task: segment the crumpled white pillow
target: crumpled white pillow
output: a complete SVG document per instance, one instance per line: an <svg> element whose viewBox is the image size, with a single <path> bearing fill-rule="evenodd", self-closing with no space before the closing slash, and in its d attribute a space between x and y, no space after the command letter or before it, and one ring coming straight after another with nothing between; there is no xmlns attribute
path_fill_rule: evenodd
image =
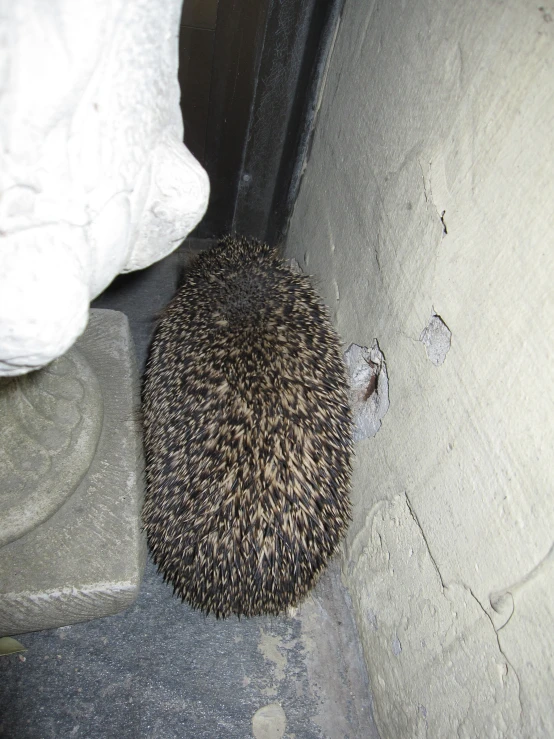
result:
<svg viewBox="0 0 554 739"><path fill-rule="evenodd" d="M0 150L0 375L17 375L45 365L68 349L86 326L90 302L120 273L146 267L171 252L197 224L206 210L210 186L206 173L182 143L183 133L177 77L179 20L182 0L38 0L19 0L6 6L0 33Z"/></svg>

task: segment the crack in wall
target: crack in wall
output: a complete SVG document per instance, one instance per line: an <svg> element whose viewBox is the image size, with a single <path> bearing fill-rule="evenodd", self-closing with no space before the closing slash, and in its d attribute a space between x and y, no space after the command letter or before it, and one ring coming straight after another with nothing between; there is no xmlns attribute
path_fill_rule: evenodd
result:
<svg viewBox="0 0 554 739"><path fill-rule="evenodd" d="M380 261L381 240L380 235L380 230L378 229L376 233L376 244L373 250L378 271L379 274L382 278L382 267Z"/></svg>
<svg viewBox="0 0 554 739"><path fill-rule="evenodd" d="M511 670L517 683L518 705L518 722L521 724L523 713L523 707L522 688L520 679L512 663L503 649L501 644L499 632L490 615L470 587L464 582L454 583L452 584L462 586L471 596L492 627L497 647L506 665L507 674ZM443 579L438 563L433 555L426 535L411 502L408 493L404 492L405 499L411 516L418 528L425 544L426 549L441 584L442 595L448 587ZM554 545L546 556L540 563L522 582L528 582L534 575L538 569L543 567L550 558L554 559Z"/></svg>
<svg viewBox="0 0 554 739"><path fill-rule="evenodd" d="M430 282L430 295L433 295L436 285L437 263L439 256L441 244L448 232L444 218L446 210L438 207L434 200L431 179L432 161L428 161L428 172L426 176L422 162L418 160L419 168L420 166L423 187L423 191L425 202L432 211L428 214L433 223L436 219L440 225L440 231L437 235L437 238L433 256L432 278Z"/></svg>
<svg viewBox="0 0 554 739"><path fill-rule="evenodd" d="M409 511L420 532L423 539L430 558L441 584L443 594L446 586L436 560L433 555L430 548L429 543L423 529L415 512L407 492L404 492L405 497Z"/></svg>
<svg viewBox="0 0 554 739"><path fill-rule="evenodd" d="M519 713L519 722L521 723L523 712L522 693L521 682L516 670L504 651L501 645L499 633L490 615L470 587L464 583L460 583L469 593L492 626L495 636L498 649L506 663L508 670L511 670L517 682Z"/></svg>
<svg viewBox="0 0 554 739"><path fill-rule="evenodd" d="M360 59L362 55L362 53L367 37L369 30L374 28L373 21L373 16L375 11L376 5L376 0L373 0L373 3L370 8L368 8L366 17L362 31L360 35L360 39L358 45L356 53L357 58Z"/></svg>
<svg viewBox="0 0 554 739"><path fill-rule="evenodd" d="M499 633L500 629L497 629L490 615L484 607L473 591L466 583L460 582L459 585L466 589L477 604L493 628L498 649L506 663L508 669L511 669L517 682L518 690L518 698L520 715L519 717L520 721L523 711L520 680L516 671L501 645ZM444 581L437 562L431 551L428 540L421 524L413 507L407 492L404 493L409 511L420 532L425 544L428 554L440 581L443 594L447 587ZM524 581L525 583L538 568L544 565L544 562L554 557L554 545L549 553Z"/></svg>
<svg viewBox="0 0 554 739"><path fill-rule="evenodd" d="M500 590L490 594L489 599L492 608L497 611L495 606L499 605L504 597L508 595L512 596L526 587L531 582L544 573L545 569L554 566L554 542L548 552L539 562L538 564L519 580L507 588Z"/></svg>
<svg viewBox="0 0 554 739"><path fill-rule="evenodd" d="M448 231L445 220L446 209L442 209L438 207L434 200L432 186L431 177L432 161L428 161L428 174L426 178L423 166L420 161L419 163L422 175L423 186L423 190L425 201L428 204L436 211L437 218L441 225L441 235L439 245L448 233Z"/></svg>

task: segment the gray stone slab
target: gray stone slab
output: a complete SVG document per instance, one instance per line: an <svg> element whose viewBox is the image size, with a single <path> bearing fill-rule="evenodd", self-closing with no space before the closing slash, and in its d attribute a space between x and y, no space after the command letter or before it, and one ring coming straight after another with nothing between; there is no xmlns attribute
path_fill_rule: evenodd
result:
<svg viewBox="0 0 554 739"><path fill-rule="evenodd" d="M32 395L41 395L32 414L25 417L31 442L41 442L30 447L40 471L32 471L41 494L37 500L27 491L19 492L21 515L15 515L13 501L3 509L10 512L10 541L0 548L0 636L61 626L114 614L132 604L138 593L146 556L146 546L140 527L140 510L143 498L142 453L139 419L139 389L134 350L127 319L122 313L106 310L93 310L86 331L69 355L46 368L36 383L32 375L24 379L21 392L14 402L22 403ZM45 404L50 399L47 425L42 428ZM39 500L48 495L53 502L49 508Z"/></svg>

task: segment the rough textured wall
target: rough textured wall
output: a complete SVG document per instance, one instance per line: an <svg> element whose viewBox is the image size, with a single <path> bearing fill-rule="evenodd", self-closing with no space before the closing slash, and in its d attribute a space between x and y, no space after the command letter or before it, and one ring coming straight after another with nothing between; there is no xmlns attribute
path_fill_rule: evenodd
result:
<svg viewBox="0 0 554 739"><path fill-rule="evenodd" d="M329 71L313 146L288 237L288 253L317 278L343 339L370 346L376 337L388 363L391 407L376 438L358 443L354 483L355 513L344 558L344 575L353 596L375 697L378 723L383 737L554 737L554 505L554 363L554 8L520 0L459 2L347 0Z"/></svg>

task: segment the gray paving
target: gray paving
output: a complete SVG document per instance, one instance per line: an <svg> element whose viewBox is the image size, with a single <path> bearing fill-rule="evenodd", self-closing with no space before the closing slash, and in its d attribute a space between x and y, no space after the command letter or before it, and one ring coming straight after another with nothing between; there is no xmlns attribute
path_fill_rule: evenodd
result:
<svg viewBox="0 0 554 739"><path fill-rule="evenodd" d="M299 609L285 616L221 621L194 611L174 597L149 561L139 596L134 606L116 616L48 631L25 634L19 637L27 652L0 658L0 736L12 739L108 738L213 739L371 739L378 736L373 722L368 683L347 594L341 584L338 563L333 562L313 592ZM157 312L166 304L174 291L183 254L178 252L147 270L118 278L94 306L122 310L128 315L137 348L139 363L143 365ZM258 721L258 709L278 703L287 723L283 734L280 721Z"/></svg>

